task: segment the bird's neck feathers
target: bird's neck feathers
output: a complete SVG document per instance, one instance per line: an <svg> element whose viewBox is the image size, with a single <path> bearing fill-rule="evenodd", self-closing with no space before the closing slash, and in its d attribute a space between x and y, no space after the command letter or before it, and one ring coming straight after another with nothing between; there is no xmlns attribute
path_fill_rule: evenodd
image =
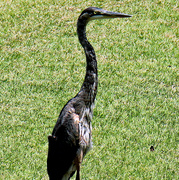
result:
<svg viewBox="0 0 179 180"><path fill-rule="evenodd" d="M85 95L86 100L89 101L89 104L94 103L95 98L97 93L98 79L97 64L95 52L92 46L89 42L86 37L86 24L88 24L84 21L80 21L79 19L77 26L77 31L79 40L81 44L84 49L86 57L86 64L87 62L86 70L86 74L85 79L78 95L83 94L84 97Z"/></svg>

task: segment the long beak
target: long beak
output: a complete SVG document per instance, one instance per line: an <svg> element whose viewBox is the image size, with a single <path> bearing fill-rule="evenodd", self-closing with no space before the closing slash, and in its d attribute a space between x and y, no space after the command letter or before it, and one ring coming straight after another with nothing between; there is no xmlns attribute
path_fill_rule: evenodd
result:
<svg viewBox="0 0 179 180"><path fill-rule="evenodd" d="M119 18L125 18L132 17L132 15L125 14L121 13L108 11L100 9L102 10L99 11L95 13L97 14L94 14L91 18L90 16L90 20L99 19L104 19Z"/></svg>

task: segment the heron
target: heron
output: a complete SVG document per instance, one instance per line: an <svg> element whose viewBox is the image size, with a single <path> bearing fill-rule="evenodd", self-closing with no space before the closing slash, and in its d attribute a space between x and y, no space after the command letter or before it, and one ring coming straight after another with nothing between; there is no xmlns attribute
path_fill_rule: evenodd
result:
<svg viewBox="0 0 179 180"><path fill-rule="evenodd" d="M78 19L77 24L77 33L79 41L84 50L86 57L86 74L82 85L80 90L75 97L69 100L63 108L60 113L51 135L48 136L48 147L47 170L50 180L68 180L76 173L76 180L80 180L80 169L83 159L92 147L92 125L91 123L93 115L93 110L96 96L97 92L98 82L98 75L97 62L95 53L94 49L87 39L86 34L86 26L89 21L97 19L124 18L131 17L131 15L115 12L107 11L100 8L94 7L90 7L84 10L83 10Z"/></svg>

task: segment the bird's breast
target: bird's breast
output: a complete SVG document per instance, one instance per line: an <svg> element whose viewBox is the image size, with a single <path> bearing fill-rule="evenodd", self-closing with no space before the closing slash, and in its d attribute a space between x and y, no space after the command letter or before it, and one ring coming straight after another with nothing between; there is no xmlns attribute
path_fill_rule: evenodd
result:
<svg viewBox="0 0 179 180"><path fill-rule="evenodd" d="M80 118L79 127L80 142L80 146L83 151L84 155L92 148L92 127L91 122L92 118L92 114L91 110L87 108L84 112L84 113L81 119Z"/></svg>

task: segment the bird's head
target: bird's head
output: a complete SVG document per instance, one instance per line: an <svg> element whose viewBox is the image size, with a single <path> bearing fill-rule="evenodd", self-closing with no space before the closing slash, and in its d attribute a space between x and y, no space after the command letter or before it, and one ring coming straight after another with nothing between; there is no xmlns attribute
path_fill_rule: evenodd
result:
<svg viewBox="0 0 179 180"><path fill-rule="evenodd" d="M124 18L131 17L131 15L115 12L108 11L95 7L90 7L86 9L81 13L80 17L79 15L79 20L86 20L84 21L88 22L92 20L99 19L104 19L119 18Z"/></svg>

